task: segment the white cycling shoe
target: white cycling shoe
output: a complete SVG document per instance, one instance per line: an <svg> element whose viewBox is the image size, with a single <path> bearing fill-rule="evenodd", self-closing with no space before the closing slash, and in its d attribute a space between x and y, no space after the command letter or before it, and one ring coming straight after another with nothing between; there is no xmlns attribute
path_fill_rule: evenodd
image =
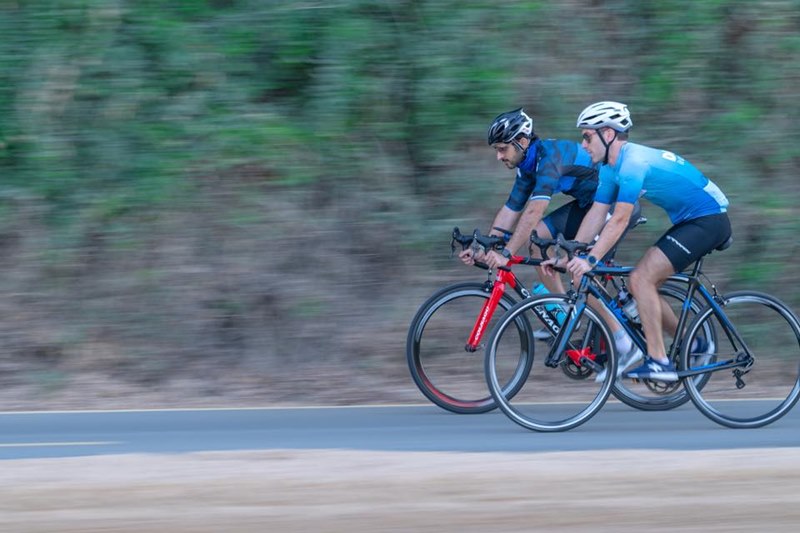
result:
<svg viewBox="0 0 800 533"><path fill-rule="evenodd" d="M626 369L643 358L643 352L634 344L631 349L619 359L616 377L619 378ZM606 375L606 369L604 369L596 375L595 380L597 382L604 382Z"/></svg>

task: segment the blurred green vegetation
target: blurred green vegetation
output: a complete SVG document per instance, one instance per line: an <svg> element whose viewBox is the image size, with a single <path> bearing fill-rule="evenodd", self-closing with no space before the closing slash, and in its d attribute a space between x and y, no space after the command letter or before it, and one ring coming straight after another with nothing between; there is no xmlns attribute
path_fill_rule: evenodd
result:
<svg viewBox="0 0 800 533"><path fill-rule="evenodd" d="M5 270L6 334L15 357L42 334L19 331L41 321L48 342L74 354L76 345L102 341L123 352L125 344L140 343L124 361L137 360L146 340L152 357L199 354L240 358L283 355L302 346L309 355L329 352L324 337L352 327L348 323L282 328L270 324L291 317L318 319L350 302L395 337L419 298L448 279L425 268L446 266L447 231L454 225L485 226L510 189L511 176L496 164L484 143L485 127L496 114L522 105L534 115L540 135L577 138L573 117L587 104L604 98L627 102L634 117L633 140L677 151L705 171L729 196L738 244L719 258L718 277L736 287L757 285L793 301L800 299L793 264L797 249L800 144L794 142L800 80L800 3L795 0L760 2L725 0L642 2L634 0L491 1L412 0L376 1L190 0L0 0L0 249ZM666 226L650 209L652 224L631 242L639 252ZM370 340L350 340L337 348L370 354ZM283 273L309 276L307 281L280 281ZM427 280L416 293L403 288ZM387 296L375 303L376 290Z"/></svg>
<svg viewBox="0 0 800 533"><path fill-rule="evenodd" d="M769 183L766 195L781 181L790 184L799 149L788 140L797 106L798 3L790 1L763 3L735 1L603 2L463 2L409 0L398 2L193 1L177 3L74 0L18 2L0 2L0 99L1 165L7 195L17 188L47 200L47 208L75 216L88 208L97 219L112 219L133 209L176 200L191 193L187 178L198 173L223 171L245 163L266 168L282 185L305 186L333 180L336 187L374 184L375 174L388 172L422 199L442 172L464 158L464 146L478 146L485 123L498 111L521 103L529 107L546 134L575 136L571 119L583 104L604 96L625 100L635 112L637 138L665 142L692 159L711 162L713 174L734 194L754 181Z"/></svg>

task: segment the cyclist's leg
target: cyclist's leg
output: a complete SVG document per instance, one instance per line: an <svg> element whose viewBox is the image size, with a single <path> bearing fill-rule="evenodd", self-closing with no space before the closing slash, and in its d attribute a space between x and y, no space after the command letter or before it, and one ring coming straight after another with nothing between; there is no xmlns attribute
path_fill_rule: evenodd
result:
<svg viewBox="0 0 800 533"><path fill-rule="evenodd" d="M630 277L630 288L637 302L641 321L647 343L648 355L655 359L662 361L666 359L666 350L664 345L662 323L662 314L665 310L657 289L675 270L671 262L661 249L654 246L648 249L644 256L640 259Z"/></svg>
<svg viewBox="0 0 800 533"><path fill-rule="evenodd" d="M661 313L663 330L676 333L678 325L678 318L674 312L672 306L665 300L663 296L660 296L662 312ZM637 201L631 214L628 225L620 238L611 250L604 256L604 260L614 257L618 247L627 234L637 223L642 214L642 209L641 204ZM616 204L612 204L607 219L608 221L613 213Z"/></svg>
<svg viewBox="0 0 800 533"><path fill-rule="evenodd" d="M573 239L577 233L582 221L592 204L582 207L580 206L577 200L573 200L555 210L541 220L537 227L537 231L540 237L547 239L553 238L560 233L567 239ZM552 277L543 275L541 268L537 266L537 271L539 278L551 293L565 293L565 288L563 282L560 276Z"/></svg>
<svg viewBox="0 0 800 533"><path fill-rule="evenodd" d="M672 334L673 339L678 339L678 334L677 330L678 326L678 318L674 311L672 306L668 303L662 295L659 295L661 303L661 322L663 330ZM660 288L663 284L659 284Z"/></svg>
<svg viewBox="0 0 800 533"><path fill-rule="evenodd" d="M627 367L639 360L642 355L641 351L632 341L622 327L617 321L613 314L604 309L599 309L600 305L598 301L595 307L607 322L614 336L619 354L618 362L619 360L618 371L621 372ZM630 215L627 227L612 248L603 256L602 260L607 261L615 256L617 249L619 245L627 234L638 222L642 210L641 205L638 201L633 204L633 209ZM612 217L616 204L612 204L606 217L606 223ZM597 378L603 378L602 374ZM668 305L664 301L663 305Z"/></svg>
<svg viewBox="0 0 800 533"><path fill-rule="evenodd" d="M667 357L663 339L662 305L659 305L657 287L667 279L672 273L681 271L727 240L731 234L731 227L726 213L701 217L677 224L668 230L648 251L640 261L631 275L631 291L638 302L643 327L648 345L648 354L652 357L663 361Z"/></svg>

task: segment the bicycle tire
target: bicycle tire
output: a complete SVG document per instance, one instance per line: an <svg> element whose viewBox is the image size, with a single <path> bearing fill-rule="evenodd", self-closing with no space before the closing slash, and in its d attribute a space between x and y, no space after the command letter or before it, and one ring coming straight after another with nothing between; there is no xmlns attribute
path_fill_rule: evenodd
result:
<svg viewBox="0 0 800 533"><path fill-rule="evenodd" d="M638 382L620 377L615 382L612 392L615 398L629 406L639 410L652 411L661 411L673 409L687 403L690 399L681 382L670 383L645 380L638 380ZM686 299L687 291L682 287L674 284L666 283L659 288L659 294L668 298L674 298L681 306ZM695 315L706 306L700 300L694 299L690 304L690 309ZM696 377L698 387L703 387L701 380L708 379L704 374ZM715 341L715 333L713 329L706 334ZM678 364L680 352L677 352L675 364Z"/></svg>
<svg viewBox="0 0 800 533"><path fill-rule="evenodd" d="M724 426L732 428L758 428L774 422L789 412L800 398L800 323L792 311L780 300L770 295L755 291L737 291L720 298L720 304L727 319L733 326L754 358L752 366L736 380L736 368L707 372L708 378L702 388L685 379L685 387L694 405L708 418ZM712 307L707 307L688 325L684 348L681 353L679 370L703 369L735 357L738 346L721 324ZM726 333L717 335L717 343L703 354L691 354L688 347L704 325L708 325Z"/></svg>
<svg viewBox="0 0 800 533"><path fill-rule="evenodd" d="M581 316L569 319L575 322L580 322L582 326L573 330L569 339L575 351L586 350L585 354L590 357L599 356L600 347L605 349L606 365L612 370L601 384L591 380L576 380L568 376L558 368L550 368L542 364L540 368L531 367L515 396L506 395L500 384L499 370L505 367L503 360L502 341L505 334L521 316L527 316L532 322L546 324L536 313L550 305L559 305L569 310L572 301L567 295L549 294L524 300L518 303L504 315L493 329L487 343L485 362L486 380L493 397L500 408L511 420L526 429L543 432L556 432L570 430L588 421L600 410L611 393L616 365L616 353L610 328L596 312L589 307L585 308Z"/></svg>
<svg viewBox="0 0 800 533"><path fill-rule="evenodd" d="M486 387L483 369L483 348L471 353L465 350L466 341L485 300L490 297L491 291L484 282L464 282L448 286L436 292L421 305L411 322L407 338L406 355L409 368L414 383L428 400L447 411L460 414L478 414L488 412L496 408L496 403ZM514 395L519 387L520 377L528 372L533 360L535 343L530 325L525 319L515 322L518 334L519 359L504 388L506 394ZM515 299L506 292L500 300L494 321L516 303Z"/></svg>

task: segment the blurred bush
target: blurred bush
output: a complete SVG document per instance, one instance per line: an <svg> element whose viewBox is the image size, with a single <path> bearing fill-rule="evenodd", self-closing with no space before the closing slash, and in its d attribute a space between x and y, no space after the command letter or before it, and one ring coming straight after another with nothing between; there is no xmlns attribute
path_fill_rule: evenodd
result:
<svg viewBox="0 0 800 533"><path fill-rule="evenodd" d="M402 363L403 334L408 318L425 295L454 276L473 274L447 261L447 233L453 225L485 227L511 187L511 178L484 145L485 127L496 114L523 105L534 115L540 135L578 138L573 121L579 109L598 99L628 102L636 123L633 140L674 150L701 167L729 195L738 244L714 260L715 277L731 287L754 286L778 292L792 304L798 301L796 253L799 144L792 142L798 106L800 15L795 1L756 3L737 0L640 2L628 0L511 1L507 2L431 0L367 1L197 0L169 3L146 0L0 0L0 248L3 266L3 364L61 369L67 376L87 371L152 385L195 372L201 379L221 367L251 379L269 380L281 368L329 364L331 369ZM650 208L651 224L630 240L631 260L661 233L667 222Z"/></svg>

